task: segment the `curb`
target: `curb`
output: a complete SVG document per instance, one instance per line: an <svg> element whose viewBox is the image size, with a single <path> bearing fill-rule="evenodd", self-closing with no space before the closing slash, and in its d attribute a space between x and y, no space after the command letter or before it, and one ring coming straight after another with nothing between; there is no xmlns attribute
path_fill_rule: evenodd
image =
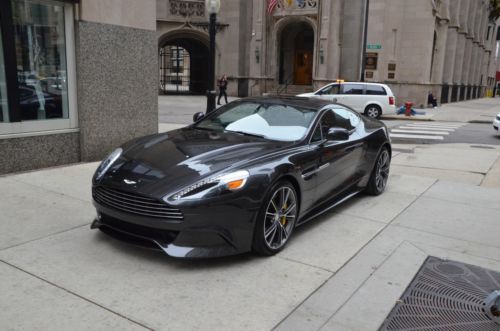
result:
<svg viewBox="0 0 500 331"><path fill-rule="evenodd" d="M468 123L475 124L493 124L493 121L485 120L471 120L469 121L468 122Z"/></svg>
<svg viewBox="0 0 500 331"><path fill-rule="evenodd" d="M416 121L435 121L430 117L421 115L409 116L410 117L403 115L382 115L380 119L385 120L397 120Z"/></svg>

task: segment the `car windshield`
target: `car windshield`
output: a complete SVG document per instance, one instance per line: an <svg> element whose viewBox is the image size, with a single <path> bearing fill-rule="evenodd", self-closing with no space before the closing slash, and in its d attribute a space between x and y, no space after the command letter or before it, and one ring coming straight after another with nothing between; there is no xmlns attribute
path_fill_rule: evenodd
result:
<svg viewBox="0 0 500 331"><path fill-rule="evenodd" d="M284 104L268 103L246 102L237 102L226 105L216 113L207 117L194 126L198 129L218 131L235 132L239 134L255 136L261 137L266 139L284 141L297 141L304 137L317 111L313 109L301 108Z"/></svg>

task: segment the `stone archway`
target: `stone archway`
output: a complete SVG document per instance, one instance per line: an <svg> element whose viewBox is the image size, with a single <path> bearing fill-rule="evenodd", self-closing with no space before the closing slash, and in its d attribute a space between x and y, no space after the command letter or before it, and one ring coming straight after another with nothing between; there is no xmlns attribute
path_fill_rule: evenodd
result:
<svg viewBox="0 0 500 331"><path fill-rule="evenodd" d="M278 80L279 84L296 85L311 85L313 80L313 71L315 55L315 33L314 26L306 19L298 18L293 20L280 22L276 29L278 64L277 70L278 72Z"/></svg>
<svg viewBox="0 0 500 331"><path fill-rule="evenodd" d="M160 93L167 94L191 94L204 95L207 89L208 75L208 68L206 65L209 56L208 39L207 35L197 31L189 29L182 29L165 33L159 40L159 77Z"/></svg>

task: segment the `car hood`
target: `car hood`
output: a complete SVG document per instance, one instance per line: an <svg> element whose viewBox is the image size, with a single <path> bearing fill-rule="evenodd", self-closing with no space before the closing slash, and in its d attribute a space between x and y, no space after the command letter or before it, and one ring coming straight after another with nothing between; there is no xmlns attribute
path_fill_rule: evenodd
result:
<svg viewBox="0 0 500 331"><path fill-rule="evenodd" d="M113 165L101 180L102 184L129 191L135 191L145 195L157 197L176 192L186 186L227 169L239 170L244 168L247 163L267 154L272 153L292 144L288 142L272 141L256 137L246 136L234 133L223 133L211 131L203 131L189 127L140 139L133 144L124 146L124 153Z"/></svg>

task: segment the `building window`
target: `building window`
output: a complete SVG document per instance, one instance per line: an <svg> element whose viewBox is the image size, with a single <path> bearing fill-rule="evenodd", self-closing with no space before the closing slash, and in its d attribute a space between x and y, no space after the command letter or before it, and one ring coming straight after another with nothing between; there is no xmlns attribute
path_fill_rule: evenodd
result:
<svg viewBox="0 0 500 331"><path fill-rule="evenodd" d="M4 43L2 53L10 52L14 59L15 68L9 69L14 71L10 77L17 77L17 79L7 79L5 83L10 86L5 90L0 86L0 91L2 98L2 120L0 124L0 134L12 134L69 129L77 128L76 115L76 102L74 50L73 15L72 5L62 1L48 0L9 0L10 4L9 31L13 31L10 37L11 43ZM10 103L3 102L3 95L8 90ZM0 73L0 82L2 77Z"/></svg>
<svg viewBox="0 0 500 331"><path fill-rule="evenodd" d="M13 19L16 54L21 120L37 120L63 118L68 118L69 114L68 109L67 76L66 51L64 19L64 5L56 3L33 2L28 0L12 0Z"/></svg>
<svg viewBox="0 0 500 331"><path fill-rule="evenodd" d="M6 86L5 67L3 47L2 38L2 31L0 25L0 122L8 122L9 120L8 112L7 93Z"/></svg>

